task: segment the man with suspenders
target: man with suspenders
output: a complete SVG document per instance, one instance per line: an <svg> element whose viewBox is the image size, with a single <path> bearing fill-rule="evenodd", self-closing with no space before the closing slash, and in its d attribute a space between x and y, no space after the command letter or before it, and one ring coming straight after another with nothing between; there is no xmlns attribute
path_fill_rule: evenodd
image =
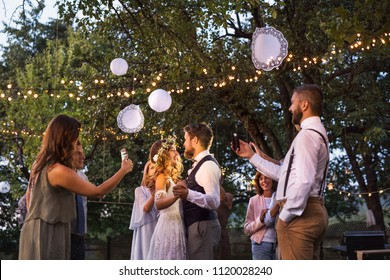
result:
<svg viewBox="0 0 390 280"><path fill-rule="evenodd" d="M309 84L296 88L293 93L289 110L292 114L292 122L302 128L293 141L281 166L266 160L259 155L253 152L249 144L240 140L240 149L236 150L237 155L247 158L258 170L274 180L278 180L278 186L275 198L280 206L280 212L276 227L278 242L282 259L286 260L297 259L319 259L321 242L325 234L328 224L328 215L323 202L323 194L329 161L328 141L326 131L320 120L323 104L323 99L321 90L317 85Z"/></svg>

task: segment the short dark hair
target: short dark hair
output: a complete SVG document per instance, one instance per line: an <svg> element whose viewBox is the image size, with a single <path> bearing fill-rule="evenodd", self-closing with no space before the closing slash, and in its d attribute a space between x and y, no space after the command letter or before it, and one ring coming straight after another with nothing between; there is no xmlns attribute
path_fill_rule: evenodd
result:
<svg viewBox="0 0 390 280"><path fill-rule="evenodd" d="M294 90L294 93L298 93L301 97L300 99L306 99L309 103L313 112L314 113L319 116L322 114L323 106L323 95L322 91L318 85L316 84L304 84Z"/></svg>
<svg viewBox="0 0 390 280"><path fill-rule="evenodd" d="M194 124L190 124L184 127L184 132L187 132L191 139L196 136L199 140L203 148L209 149L212 143L213 139L213 132L209 125L205 123L196 123Z"/></svg>

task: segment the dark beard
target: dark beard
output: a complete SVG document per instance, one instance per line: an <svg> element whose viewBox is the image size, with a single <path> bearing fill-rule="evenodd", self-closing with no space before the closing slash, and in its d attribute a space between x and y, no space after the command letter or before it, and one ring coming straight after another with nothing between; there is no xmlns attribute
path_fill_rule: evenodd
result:
<svg viewBox="0 0 390 280"><path fill-rule="evenodd" d="M292 118L292 123L295 125L299 125L303 115L302 111L298 111L300 112L293 113Z"/></svg>
<svg viewBox="0 0 390 280"><path fill-rule="evenodd" d="M193 159L194 153L194 149L190 150L185 150L184 152L184 156L185 158L190 160Z"/></svg>

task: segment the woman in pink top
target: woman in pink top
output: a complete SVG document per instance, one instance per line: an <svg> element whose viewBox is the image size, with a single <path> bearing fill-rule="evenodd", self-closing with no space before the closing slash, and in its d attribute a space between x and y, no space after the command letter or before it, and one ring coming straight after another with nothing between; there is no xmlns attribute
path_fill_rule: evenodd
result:
<svg viewBox="0 0 390 280"><path fill-rule="evenodd" d="M250 198L244 225L244 233L251 238L252 246L252 256L253 260L271 260L275 259L276 236L274 223L266 225L262 220L262 213L264 209L269 209L271 202L273 199L276 188L276 184L269 178L257 171L254 181L254 184L257 194Z"/></svg>

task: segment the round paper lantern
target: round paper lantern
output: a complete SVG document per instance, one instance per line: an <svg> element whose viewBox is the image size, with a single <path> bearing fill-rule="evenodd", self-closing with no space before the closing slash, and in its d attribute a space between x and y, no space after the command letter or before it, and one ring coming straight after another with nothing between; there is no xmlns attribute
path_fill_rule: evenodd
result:
<svg viewBox="0 0 390 280"><path fill-rule="evenodd" d="M130 133L134 133L138 132L143 128L144 122L144 118L143 114L138 105L131 104L123 109L124 110L121 110L117 117L117 122L118 126L123 132Z"/></svg>
<svg viewBox="0 0 390 280"><path fill-rule="evenodd" d="M120 76L126 74L126 73L128 69L128 65L126 61L124 59L120 58L116 58L110 62L110 68L113 74Z"/></svg>
<svg viewBox="0 0 390 280"><path fill-rule="evenodd" d="M149 95L148 100L149 105L153 110L157 112L161 112L165 111L169 109L172 103L172 99L169 93L166 91L162 89L156 89Z"/></svg>
<svg viewBox="0 0 390 280"><path fill-rule="evenodd" d="M0 182L0 193L8 193L10 190L10 184L8 182L4 181Z"/></svg>

